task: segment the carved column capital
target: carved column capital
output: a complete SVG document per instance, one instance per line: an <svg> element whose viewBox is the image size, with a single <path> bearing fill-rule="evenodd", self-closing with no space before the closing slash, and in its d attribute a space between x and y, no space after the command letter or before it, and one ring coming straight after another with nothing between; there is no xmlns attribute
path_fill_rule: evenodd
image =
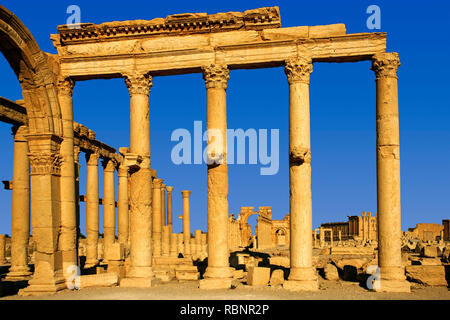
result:
<svg viewBox="0 0 450 320"><path fill-rule="evenodd" d="M145 74L141 73L134 72L136 73L132 73L124 74L125 78L125 82L127 87L129 91L130 96L136 94L141 94L146 95L148 96L153 83L152 82L153 77L149 74Z"/></svg>
<svg viewBox="0 0 450 320"><path fill-rule="evenodd" d="M92 153L87 153L85 154L86 160L88 166L98 166L98 163L100 156L97 152L90 152Z"/></svg>
<svg viewBox="0 0 450 320"><path fill-rule="evenodd" d="M102 159L102 165L104 169L105 172L114 172L115 170L115 161L112 159L104 158L106 159Z"/></svg>
<svg viewBox="0 0 450 320"><path fill-rule="evenodd" d="M372 65L371 70L375 71L376 79L383 78L397 78L397 71L399 66L401 65L398 53L392 52L394 53L379 53L374 55L372 59Z"/></svg>
<svg viewBox="0 0 450 320"><path fill-rule="evenodd" d="M71 78L59 78L57 82L58 93L70 96L74 95L73 94L73 90L75 83Z"/></svg>
<svg viewBox="0 0 450 320"><path fill-rule="evenodd" d="M310 76L313 71L313 66L311 58L299 57L301 58L293 58L286 60L285 65L285 73L287 76L289 84L297 82L301 82L309 84L310 80Z"/></svg>
<svg viewBox="0 0 450 320"><path fill-rule="evenodd" d="M81 149L79 145L74 145L74 162L78 164L79 162L79 155L81 151Z"/></svg>
<svg viewBox="0 0 450 320"><path fill-rule="evenodd" d="M157 178L153 180L153 188L156 189L160 189L162 185L163 181L162 179L157 179Z"/></svg>
<svg viewBox="0 0 450 320"><path fill-rule="evenodd" d="M167 186L166 189L167 193L172 193L174 188L171 186Z"/></svg>
<svg viewBox="0 0 450 320"><path fill-rule="evenodd" d="M205 84L207 89L212 88L221 88L226 90L228 81L230 77L229 72L228 66L224 65L210 64L212 65L202 67L203 75L204 81L205 79Z"/></svg>
<svg viewBox="0 0 450 320"><path fill-rule="evenodd" d="M60 170L62 161L62 157L57 153L34 152L30 152L28 155L30 163L31 171L31 175L45 175L49 174L56 175L60 175L61 171Z"/></svg>
<svg viewBox="0 0 450 320"><path fill-rule="evenodd" d="M26 142L27 140L25 137L26 134L28 134L28 127L23 125L21 126L14 126L11 128L13 136L14 136L14 141L19 142Z"/></svg>
<svg viewBox="0 0 450 320"><path fill-rule="evenodd" d="M186 191L181 191L183 199L184 198L189 198L191 193L193 192L191 191L184 190Z"/></svg>

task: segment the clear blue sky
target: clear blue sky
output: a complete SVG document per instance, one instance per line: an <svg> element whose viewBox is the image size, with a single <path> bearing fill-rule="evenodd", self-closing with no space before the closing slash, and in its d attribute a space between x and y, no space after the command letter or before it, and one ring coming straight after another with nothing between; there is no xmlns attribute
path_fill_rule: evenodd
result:
<svg viewBox="0 0 450 320"><path fill-rule="evenodd" d="M402 193L402 229L406 230L419 222L439 223L450 216L450 111L448 54L450 50L448 38L448 16L450 5L447 1L233 1L52 1L2 0L1 4L17 15L31 31L43 51L56 53L49 38L58 25L67 23L67 5L76 4L81 8L81 21L95 23L161 17L176 13L241 11L266 6L279 5L283 27L345 23L348 33L371 32L366 26L366 8L373 4L380 6L382 20L381 31L388 33L387 50L399 52L402 63L399 74ZM359 214L363 211L376 212L375 103L375 81L369 62L339 64L316 63L311 78L311 118L313 221L314 226L333 221L346 221L346 216ZM251 165L229 166L229 212L238 213L241 206L273 206L273 219L282 219L289 209L288 130L288 84L282 68L231 71L228 93L228 124L230 128L280 129L280 172L272 176L259 176L260 166ZM206 165L176 166L171 163L170 152L175 143L170 141L171 132L179 127L192 131L194 120L206 121L205 86L200 74L155 78L150 98L152 165L167 184L175 186L173 203L175 216L182 213L181 190L191 190L191 228L206 230L207 218ZM74 92L74 119L94 130L100 140L116 148L129 145L129 95L122 79L77 82ZM0 180L12 179L13 140L9 125L0 122ZM0 54L0 95L12 100L21 99L21 90L16 78L4 57ZM1 189L0 194L0 232L10 234L11 192ZM81 194L85 193L85 162L82 156ZM174 231L181 231L181 222L175 217ZM85 224L84 207L82 203L82 233Z"/></svg>

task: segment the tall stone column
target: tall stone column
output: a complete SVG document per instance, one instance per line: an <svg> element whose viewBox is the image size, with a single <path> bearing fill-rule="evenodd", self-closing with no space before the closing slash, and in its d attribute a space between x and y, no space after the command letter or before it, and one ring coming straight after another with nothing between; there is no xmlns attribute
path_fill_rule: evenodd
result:
<svg viewBox="0 0 450 320"><path fill-rule="evenodd" d="M173 222L172 203L172 196L173 188L172 186L168 186L166 187L167 195L167 224L169 227L171 233L173 233Z"/></svg>
<svg viewBox="0 0 450 320"><path fill-rule="evenodd" d="M181 191L183 200L183 236L184 248L183 253L184 257L188 257L191 256L190 243L191 234L190 231L190 211L189 198L192 191Z"/></svg>
<svg viewBox="0 0 450 320"><path fill-rule="evenodd" d="M75 177L74 156L74 138L73 115L73 103L72 99L74 83L69 77L58 81L58 98L61 110L63 138L60 149L60 153L62 157L61 170L60 195L61 199L61 238L59 243L63 256L63 271L66 278L72 276L69 267L78 264L77 245L77 231Z"/></svg>
<svg viewBox="0 0 450 320"><path fill-rule="evenodd" d="M30 152L29 155L30 166L31 194L31 205L33 237L36 241L34 271L32 279L28 281L28 287L19 291L19 295L25 296L46 293L53 293L66 288L65 280L63 275L62 256L60 243L61 219L60 190L60 174L61 157L59 150L62 138L53 134L43 133L41 134L30 134L26 135Z"/></svg>
<svg viewBox="0 0 450 320"><path fill-rule="evenodd" d="M129 230L129 214L128 191L128 168L121 163L118 170L118 237L119 243L121 243L126 247L128 246Z"/></svg>
<svg viewBox="0 0 450 320"><path fill-rule="evenodd" d="M173 257L177 257L178 255L178 247L177 249L178 241L178 235L175 233L170 233L170 256Z"/></svg>
<svg viewBox="0 0 450 320"><path fill-rule="evenodd" d="M14 138L13 182L12 199L12 215L11 238L11 266L5 280L20 280L32 275L28 266L28 247L30 231L30 166L28 156L28 144L24 135L28 129L24 126L17 128L13 128Z"/></svg>
<svg viewBox="0 0 450 320"><path fill-rule="evenodd" d="M410 285L405 279L405 273L401 263L401 230L400 175L399 128L398 103L398 85L397 70L400 65L398 53L381 53L373 56L372 68L376 76L376 112L377 134L377 180L378 234L379 262L381 277L380 285L377 291L396 292L410 292Z"/></svg>
<svg viewBox="0 0 450 320"><path fill-rule="evenodd" d="M85 268L89 268L98 264L98 248L99 226L99 183L98 168L99 154L94 152L86 154L87 169L86 188L86 259Z"/></svg>
<svg viewBox="0 0 450 320"><path fill-rule="evenodd" d="M80 193L79 188L80 184L79 178L80 164L79 157L80 151L80 147L78 146L74 146L74 164L75 186L75 200L76 222L76 232L77 236L76 240L77 256L78 265L80 264L79 257L79 242L81 230L80 229Z"/></svg>
<svg viewBox="0 0 450 320"><path fill-rule="evenodd" d="M208 259L208 266L204 275L204 279L200 281L200 288L206 289L231 288L232 272L229 266L228 231L228 178L227 155L227 127L226 104L226 91L229 78L229 68L225 65L212 64L203 68L203 75L207 91L207 132L208 140L207 145L208 167L208 246L209 250Z"/></svg>
<svg viewBox="0 0 450 320"><path fill-rule="evenodd" d="M153 229L152 230L153 252L153 256L157 257L161 256L162 252L162 215L160 214L161 210L161 190L163 179L154 179L153 184L153 194L156 196L153 198L152 207L154 213L156 213L152 215L152 225Z"/></svg>
<svg viewBox="0 0 450 320"><path fill-rule="evenodd" d="M183 239L184 235L183 233L179 233L178 235L177 233L177 252L183 254L184 254L184 250Z"/></svg>
<svg viewBox="0 0 450 320"><path fill-rule="evenodd" d="M165 184L162 184L161 189L161 225L163 226L167 225L166 214L165 196L165 192L166 186Z"/></svg>
<svg viewBox="0 0 450 320"><path fill-rule="evenodd" d="M162 237L161 256L167 257L170 253L170 234L168 226L163 226L162 229Z"/></svg>
<svg viewBox="0 0 450 320"><path fill-rule="evenodd" d="M312 229L311 168L310 123L309 90L310 75L313 70L311 58L300 57L286 61L285 71L289 84L289 146L290 186L290 272L289 279L283 286L289 290L299 290L314 291L318 290L318 283L317 276L312 264L312 238L310 233Z"/></svg>
<svg viewBox="0 0 450 320"><path fill-rule="evenodd" d="M115 186L114 182L115 166L115 162L111 159L103 159L104 176L103 209L103 218L104 240L104 247L106 253L106 248L112 245L115 241Z"/></svg>
<svg viewBox="0 0 450 320"><path fill-rule="evenodd" d="M128 88L130 96L130 153L125 156L128 160L141 158L141 161L137 161L130 169L130 208L129 212L130 218L130 268L126 278L121 281L121 286L129 286L133 287L138 286L150 287L154 274L152 270L152 180L150 165L150 135L149 104L149 95L152 84L152 77L148 74L136 72L126 75L125 82Z"/></svg>
<svg viewBox="0 0 450 320"><path fill-rule="evenodd" d="M195 252L196 254L200 254L201 252L201 243L202 231L200 230L195 230Z"/></svg>

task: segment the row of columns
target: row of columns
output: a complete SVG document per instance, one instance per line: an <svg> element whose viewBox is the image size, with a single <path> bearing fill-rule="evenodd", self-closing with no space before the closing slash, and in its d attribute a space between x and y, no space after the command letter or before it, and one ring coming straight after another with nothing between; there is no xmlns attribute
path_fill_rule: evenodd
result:
<svg viewBox="0 0 450 320"><path fill-rule="evenodd" d="M373 56L372 68L376 75L377 101L377 190L379 246L379 264L381 268L381 290L392 291L409 291L401 265L400 236L400 179L397 68L400 64L397 53L381 53ZM165 217L156 213L165 205L162 181L152 181L150 165L150 141L149 96L153 78L149 74L131 73L124 76L130 95L130 148L125 157L131 164L129 168L129 212L130 268L123 285L150 285L153 277L152 266L153 245L161 241L160 232L152 224L166 224ZM291 270L285 288L296 290L318 290L317 276L312 264L312 236L311 162L309 92L309 81L312 70L312 59L306 56L286 61L285 71L289 82L289 135L290 219L291 223L290 252ZM229 75L228 66L221 64L214 64L202 68L207 91L208 217L208 266L199 287L220 287L227 288L231 286L232 273L228 263L228 190L227 141L226 92ZM60 184L61 202L61 236L60 247L65 265L76 264L76 205L72 198L75 191L75 175L73 151L73 114L70 86L66 91L60 90L59 98L63 117L63 141L60 146L62 159ZM97 156L90 153L88 161L88 247L89 263L95 263L94 246L98 233L98 189ZM107 198L105 221L107 237L111 240L111 208ZM222 143L219 145L213 141L211 132L222 134ZM184 222L183 231L185 244L191 241L187 236L187 228ZM110 181L104 194L111 194ZM111 179L109 171L105 171L105 179ZM188 197L187 191L183 196L183 205ZM169 227L172 221L166 220Z"/></svg>

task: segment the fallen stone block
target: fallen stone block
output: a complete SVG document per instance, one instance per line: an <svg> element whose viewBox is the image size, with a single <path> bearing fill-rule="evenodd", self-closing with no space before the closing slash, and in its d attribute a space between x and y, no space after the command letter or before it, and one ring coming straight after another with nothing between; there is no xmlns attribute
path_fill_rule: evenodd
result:
<svg viewBox="0 0 450 320"><path fill-rule="evenodd" d="M251 286L265 286L269 283L270 277L270 268L260 267L252 267L248 269L247 280L247 284Z"/></svg>
<svg viewBox="0 0 450 320"><path fill-rule="evenodd" d="M236 279L240 279L244 278L244 270L240 269L238 270L234 270L233 273L233 278Z"/></svg>
<svg viewBox="0 0 450 320"><path fill-rule="evenodd" d="M290 259L289 257L279 256L274 256L276 257L272 257L269 259L269 263L272 265L279 266L287 268L291 267L290 266Z"/></svg>
<svg viewBox="0 0 450 320"><path fill-rule="evenodd" d="M324 268L324 273L325 279L335 281L339 280L339 276L337 267L335 265L331 264L327 264Z"/></svg>
<svg viewBox="0 0 450 320"><path fill-rule="evenodd" d="M436 258L438 255L437 251L437 247L435 246L426 246L422 248L421 252L421 256L423 257L432 258Z"/></svg>
<svg viewBox="0 0 450 320"><path fill-rule="evenodd" d="M273 271L270 278L270 283L269 283L271 287L279 286L283 284L285 280L284 277L284 271L280 269L277 269Z"/></svg>
<svg viewBox="0 0 450 320"><path fill-rule="evenodd" d="M445 273L445 267L441 265L442 266L420 265L406 266L406 276L409 281L415 282L431 286L447 286L448 284L446 280Z"/></svg>
<svg viewBox="0 0 450 320"><path fill-rule="evenodd" d="M119 282L119 276L115 273L101 273L103 274L85 275L81 276L80 279L80 284L81 288L96 287L110 287L117 286Z"/></svg>

